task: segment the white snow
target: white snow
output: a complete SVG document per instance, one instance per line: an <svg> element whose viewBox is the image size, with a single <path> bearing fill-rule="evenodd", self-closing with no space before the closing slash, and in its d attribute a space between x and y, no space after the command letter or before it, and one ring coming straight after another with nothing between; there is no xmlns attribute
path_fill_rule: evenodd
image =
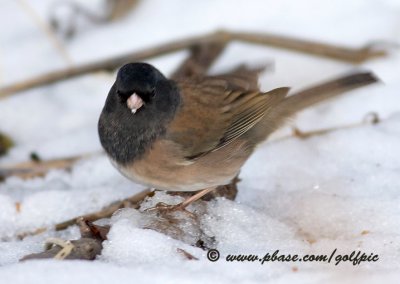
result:
<svg viewBox="0 0 400 284"><path fill-rule="evenodd" d="M338 99L302 112L293 123L303 131L360 123L368 112L377 112L382 119L381 123L374 125L366 123L303 140L295 137L283 138L290 131L281 129L269 142L263 143L242 169L237 201L218 199L208 203L200 221L200 227L206 235L215 238L215 247L222 253L219 261L210 263L204 250L189 245L200 233L189 223L180 224L186 229L185 242L143 227L155 220L132 209L121 210L110 221L112 227L102 253L95 262L49 260L18 263L18 259L27 254L41 251L47 237L72 239L80 237L76 226L61 232L50 231L20 240L16 236L20 233L51 225L79 215L95 211L112 202L132 195L144 188L125 179L111 165L104 155L96 155L78 162L70 172L52 171L45 177L26 180L11 177L0 185L0 283L115 283L136 281L142 283L367 283L398 283L400 261L400 178L400 97L400 52L392 44L400 41L400 4L398 0L276 1L210 1L149 0L140 2L137 8L121 21L104 25L81 24L83 30L72 40L63 44L73 65L155 45L167 41L223 28L274 33L356 47L380 40L390 52L389 57L371 60L358 66L281 50L240 43L233 43L212 68L212 73L220 72L242 63L257 64L274 62L274 70L264 72L259 81L264 90L288 85L296 90L356 69L373 70L383 83L351 92ZM3 166L27 160L33 150L45 159L100 152L96 123L115 74L98 73L27 91L0 101L0 131L8 134L15 139L16 145L0 162ZM42 21L46 21L51 1L5 1L1 1L0 65L0 84L4 85L68 66L68 62L42 32L26 7L27 2ZM365 262L355 266L348 262L337 265L313 262L229 263L224 258L229 254L271 254L278 249L285 254L330 254L336 247L338 254L349 254L353 251L378 254L378 262ZM180 52L148 61L168 75L179 64L186 53ZM149 207L160 201L172 204L179 202L180 198L158 193L155 198L142 206ZM182 249L199 259L189 261L176 249ZM102 1L82 1L95 11ZM20 203L21 211L17 212L16 203Z"/></svg>

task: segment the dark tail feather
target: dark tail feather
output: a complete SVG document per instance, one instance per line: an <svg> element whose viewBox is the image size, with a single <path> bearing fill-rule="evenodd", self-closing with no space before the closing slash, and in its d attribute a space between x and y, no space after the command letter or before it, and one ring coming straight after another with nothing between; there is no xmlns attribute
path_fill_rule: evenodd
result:
<svg viewBox="0 0 400 284"><path fill-rule="evenodd" d="M355 89L372 84L379 81L375 75L369 72L362 72L349 75L332 80L314 87L308 88L284 99L272 112L282 112L282 115L289 116L289 117L297 112L302 110L317 103L333 98L346 92Z"/></svg>
<svg viewBox="0 0 400 284"><path fill-rule="evenodd" d="M261 122L248 133L254 143L258 143L264 140L272 133L280 127L292 117L296 113L306 108L323 101L333 98L346 92L354 89L369 85L378 81L378 80L372 73L366 72L361 72L338 78L304 90L296 93L293 95L285 98L267 112Z"/></svg>

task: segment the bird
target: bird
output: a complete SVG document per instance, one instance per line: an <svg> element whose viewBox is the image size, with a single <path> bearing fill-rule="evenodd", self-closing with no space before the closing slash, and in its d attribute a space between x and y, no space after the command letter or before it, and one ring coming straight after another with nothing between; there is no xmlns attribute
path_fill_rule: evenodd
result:
<svg viewBox="0 0 400 284"><path fill-rule="evenodd" d="M115 81L108 94L98 122L98 131L100 142L111 162L124 176L133 181L159 190L189 192L198 192L191 197L176 205L170 205L169 209L183 209L193 202L221 185L229 184L238 174L241 168L260 143L267 139L269 135L283 125L298 111L352 89L376 82L377 78L369 72L360 72L344 77L324 86L288 96L290 88L281 87L263 93L258 86L258 75L261 69L253 69L242 66L231 72L212 76L193 76L189 78L170 80L152 65L141 62L127 63L119 69Z"/></svg>

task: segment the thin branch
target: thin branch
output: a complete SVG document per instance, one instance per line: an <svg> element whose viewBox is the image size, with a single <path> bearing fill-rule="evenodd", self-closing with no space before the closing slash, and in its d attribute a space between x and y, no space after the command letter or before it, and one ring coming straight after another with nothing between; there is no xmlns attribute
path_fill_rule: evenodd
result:
<svg viewBox="0 0 400 284"><path fill-rule="evenodd" d="M222 53L225 49L227 44L226 42L212 42L208 43L197 45L190 47L190 54L186 60L179 66L171 76L172 79L185 78L189 78L189 77L206 75L209 69L215 61Z"/></svg>
<svg viewBox="0 0 400 284"><path fill-rule="evenodd" d="M89 22L96 24L99 24L120 19L124 17L137 7L139 0L106 0L101 13L96 13L81 3L79 3L74 0L59 0L53 2L49 10L49 21L52 29L66 39L74 37L79 30L77 24L80 20L84 19ZM68 9L70 17L57 18L57 10Z"/></svg>
<svg viewBox="0 0 400 284"><path fill-rule="evenodd" d="M128 53L99 61L48 73L40 76L0 88L0 99L17 92L71 78L85 74L102 70L113 70L128 62L139 61L193 47L193 46L211 43L228 43L232 41L239 41L276 47L334 59L346 61L352 63L360 63L368 59L385 55L385 51L376 50L369 46L358 48L349 48L286 37L269 34L247 33L240 33L225 31L220 31L213 33L174 41L140 51Z"/></svg>
<svg viewBox="0 0 400 284"><path fill-rule="evenodd" d="M107 218L111 217L113 213L119 209L124 208L139 208L141 202L147 197L152 195L152 193L148 188L130 197L113 203L109 205L98 211L88 214L79 216L57 224L53 228L57 231L64 230L71 226L76 224L83 219L90 222L94 222L100 219ZM18 238L22 239L28 236L40 234L48 230L48 228L39 228L34 231L30 232L25 232L18 234Z"/></svg>
<svg viewBox="0 0 400 284"><path fill-rule="evenodd" d="M81 236L80 239L67 241L57 238L50 238L45 241L45 249L43 252L30 254L23 257L20 261L23 261L35 259L45 259L52 258L60 260L67 259L76 259L93 260L102 252L102 242L107 239L107 235L110 228L109 226L101 226L95 225L89 221L82 218L77 221Z"/></svg>
<svg viewBox="0 0 400 284"><path fill-rule="evenodd" d="M338 126L327 128L315 130L307 131L303 131L296 127L292 127L292 134L280 137L270 141L270 143L275 143L295 137L306 140L312 137L326 135L333 132L341 130L352 129L360 127L367 125L374 125L382 122L382 120L377 113L373 112L369 112L371 113L366 114L364 118L361 122L351 123L352 124Z"/></svg>
<svg viewBox="0 0 400 284"><path fill-rule="evenodd" d="M55 159L44 161L30 161L24 162L10 166L0 166L0 180L13 176L19 177L23 179L27 179L41 176L45 175L48 171L56 169L62 169L66 170L71 168L78 160L90 157L101 154L100 153L95 153L87 154L71 157Z"/></svg>
<svg viewBox="0 0 400 284"><path fill-rule="evenodd" d="M375 45L368 44L360 48L353 48L345 47L324 43L281 36L271 34L249 33L234 32L229 34L232 40L236 40L256 44L273 46L273 47L285 49L299 52L312 55L324 57L356 64L358 64L372 58L384 56L387 54L386 51L375 48Z"/></svg>
<svg viewBox="0 0 400 284"><path fill-rule="evenodd" d="M107 218L111 217L113 213L119 209L128 207L138 209L141 203L144 199L152 194L151 189L146 189L128 198L115 202L99 211L85 215L74 218L61 223L59 223L54 226L57 232L58 231L64 230L70 226L75 225L78 220L82 218L88 221L92 222L96 221L100 219Z"/></svg>
<svg viewBox="0 0 400 284"><path fill-rule="evenodd" d="M53 32L49 25L45 22L38 16L36 12L30 5L27 1L23 0L19 0L20 5L21 5L37 25L40 29L46 36L68 65L72 66L73 62L71 58L61 42L58 39Z"/></svg>

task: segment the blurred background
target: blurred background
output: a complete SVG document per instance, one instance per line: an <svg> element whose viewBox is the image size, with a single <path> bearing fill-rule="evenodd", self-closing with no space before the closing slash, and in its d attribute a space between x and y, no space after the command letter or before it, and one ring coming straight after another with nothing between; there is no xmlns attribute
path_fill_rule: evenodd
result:
<svg viewBox="0 0 400 284"><path fill-rule="evenodd" d="M400 39L400 2L396 0L339 0L329 3L316 0L294 1L271 1L255 0L245 1L211 0L199 1L159 0L137 1L105 0L71 1L49 0L35 1L21 0L13 1L1 0L0 65L0 85L4 86L57 70L69 68L150 47L174 40L209 33L221 29L269 33L357 48L370 44L390 50ZM97 119L114 77L114 72L96 72L72 79L22 92L0 101L0 132L10 135L15 143L8 156L1 158L0 162L10 162L26 160L30 152L35 151L45 158L64 156L100 150L96 130ZM230 44L224 53L212 67L211 73L222 72L243 63L251 65L260 64L272 64L273 68L263 73L260 79L261 88L265 90L282 86L290 86L295 90L355 69L372 69L390 88L399 81L398 54L394 53L389 60L375 59L358 66L342 62L264 46L235 42ZM298 119L303 128L324 127L358 120L369 111L376 111L384 116L394 112L398 101L391 91L384 97L364 94L365 98L342 98L343 103L328 107L332 114L314 119ZM185 50L173 54L147 60L168 75L178 66L187 55ZM350 111L341 111L341 107L346 104L355 106ZM327 107L321 106L320 112L328 111Z"/></svg>
<svg viewBox="0 0 400 284"><path fill-rule="evenodd" d="M50 277L48 282L67 283L92 283L105 275L112 281L130 281L139 275L151 283L180 276L181 283L204 282L211 279L218 283L247 282L252 279L293 284L293 274L301 275L304 283L345 283L349 274L357 274L360 280L370 280L373 272L398 280L400 231L399 214L399 174L400 95L400 0L247 0L243 1L219 0L186 1L176 0L0 0L0 136L0 144L11 146L0 150L0 264L13 264L1 271L8 275L10 283L26 283L26 274L36 279L36 283L43 283L43 276ZM33 78L63 70L77 70L84 64L92 63L190 37L212 33L221 29L279 35L352 48L370 47L386 51L387 55L356 64L260 45L232 41L211 68L210 74L225 72L241 64L252 66L266 64L269 68L261 74L259 82L262 90L288 86L294 91L358 70L369 70L381 79L381 83L358 89L332 101L314 107L299 114L293 124L304 132L332 128L323 135L315 135L308 139L292 137L262 145L241 170L238 199L234 202L225 200L209 203L214 219L204 216L205 229L213 232L222 252L259 253L281 249L291 253L330 253L334 248L343 253L357 249L382 255L382 260L361 267L325 265L294 266L290 263L267 267L254 265L237 269L222 262L209 264L203 251L163 235L137 228L129 214L120 217L122 223L114 229L99 262L75 265L67 262L25 263L14 265L22 256L43 250L43 243L49 237L59 237L67 240L79 237L78 229L74 226L60 232L49 231L22 239L18 235L99 210L113 202L130 196L143 188L122 177L103 154L81 160L66 171L51 171L43 177L26 180L14 177L1 180L4 167L22 162L68 157L101 151L97 130L97 121L109 90L115 79L115 70L100 70L69 79L7 95L1 91L3 87L27 82ZM146 60L168 76L183 62L189 52L181 51ZM186 248L201 261L183 263L176 253L176 247ZM362 122L371 111L379 117L381 123L373 124ZM275 134L274 139L290 134L292 130L288 127ZM155 271L154 259L161 261ZM310 281L310 274L314 272L314 282Z"/></svg>

